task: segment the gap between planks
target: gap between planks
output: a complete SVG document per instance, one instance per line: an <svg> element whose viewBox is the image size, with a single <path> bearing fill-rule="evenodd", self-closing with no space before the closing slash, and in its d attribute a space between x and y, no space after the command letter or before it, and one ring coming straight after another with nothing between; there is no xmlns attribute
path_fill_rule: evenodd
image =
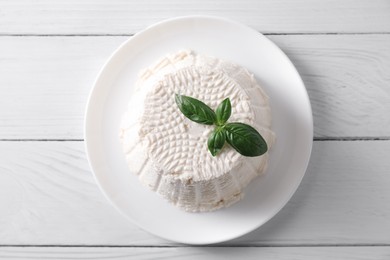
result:
<svg viewBox="0 0 390 260"><path fill-rule="evenodd" d="M43 245L22 245L15 244L5 245L0 245L0 248L9 247L37 248L192 248L196 247L219 248L290 248L313 247L318 247L322 248L327 247L380 247L386 247L390 246L390 244L380 243L382 244L372 244L366 243L368 244L291 244L263 245L236 245L232 244L222 245L185 245L186 244L180 245L159 245L161 246L153 245L79 245L75 244L65 245L49 245L51 244Z"/></svg>
<svg viewBox="0 0 390 260"><path fill-rule="evenodd" d="M134 33L126 34L1 34L0 32L0 37L121 37L126 36L131 37L135 35ZM307 33L302 33L298 32L296 33L262 33L262 34L267 36L290 35L386 35L390 34L390 32L340 32L342 33L337 32ZM259 33L261 33L260 30Z"/></svg>

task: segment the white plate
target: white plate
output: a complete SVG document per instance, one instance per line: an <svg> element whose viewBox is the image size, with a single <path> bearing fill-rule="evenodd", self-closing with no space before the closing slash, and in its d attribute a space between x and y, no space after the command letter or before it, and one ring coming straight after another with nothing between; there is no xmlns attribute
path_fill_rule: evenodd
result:
<svg viewBox="0 0 390 260"><path fill-rule="evenodd" d="M226 241L243 235L261 226L271 218L284 206L294 193L305 173L311 151L313 135L313 127L310 103L304 84L292 63L280 49L264 36L256 31L241 24L226 19L204 16L192 16L172 19L158 23L135 35L119 47L109 59L98 76L88 101L85 123L85 141L88 158L98 184L103 192L116 208L140 227L160 237L173 241L192 244L208 244ZM141 185L136 176L129 174L118 136L121 116L126 110L128 101L133 91L133 86L139 71L168 53L173 53L182 49L191 49L197 52L231 61L245 67L255 75L270 97L273 122L272 128L276 134L277 141L270 151L270 163L265 175L253 181L246 190L244 199L231 207L209 213L187 213L169 204L156 194Z"/></svg>

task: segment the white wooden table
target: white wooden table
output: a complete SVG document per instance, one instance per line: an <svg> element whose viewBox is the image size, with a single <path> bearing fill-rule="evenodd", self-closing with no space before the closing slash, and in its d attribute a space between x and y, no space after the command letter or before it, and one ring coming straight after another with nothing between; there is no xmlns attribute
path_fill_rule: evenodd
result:
<svg viewBox="0 0 390 260"><path fill-rule="evenodd" d="M309 1L227 0L221 1L191 0L146 1L8 0L0 0L0 258L69 259L91 258L128 259L201 259L390 259L390 0L321 0ZM129 222L110 206L95 183L84 152L82 126L87 97L97 73L110 54L125 40L139 30L162 19L189 14L207 14L227 17L249 25L263 33L282 48L294 63L302 76L309 93L314 115L315 137L312 157L304 180L293 198L279 214L261 228L241 238L212 247L192 247L163 240L147 233Z"/></svg>

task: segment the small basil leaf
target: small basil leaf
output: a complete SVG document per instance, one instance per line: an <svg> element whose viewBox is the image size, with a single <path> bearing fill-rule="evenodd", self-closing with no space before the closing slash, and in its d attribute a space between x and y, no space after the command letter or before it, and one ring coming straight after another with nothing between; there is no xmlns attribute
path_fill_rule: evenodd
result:
<svg viewBox="0 0 390 260"><path fill-rule="evenodd" d="M175 96L175 100L177 105L182 113L189 119L195 122L203 124L210 125L214 124L216 121L216 116L214 111L204 103L194 98L182 95L176 94Z"/></svg>
<svg viewBox="0 0 390 260"><path fill-rule="evenodd" d="M221 102L218 106L216 110L217 124L221 126L222 125L226 123L226 122L229 118L231 114L231 103L229 98L227 98Z"/></svg>
<svg viewBox="0 0 390 260"><path fill-rule="evenodd" d="M220 151L224 145L225 144L226 136L224 129L220 128L216 128L209 136L208 141L208 148L212 156L216 156Z"/></svg>
<svg viewBox="0 0 390 260"><path fill-rule="evenodd" d="M229 144L238 152L243 155L250 157L259 156L265 153L268 149L266 141L263 138L254 128L246 124L240 123L227 123L224 128L226 132L226 139Z"/></svg>

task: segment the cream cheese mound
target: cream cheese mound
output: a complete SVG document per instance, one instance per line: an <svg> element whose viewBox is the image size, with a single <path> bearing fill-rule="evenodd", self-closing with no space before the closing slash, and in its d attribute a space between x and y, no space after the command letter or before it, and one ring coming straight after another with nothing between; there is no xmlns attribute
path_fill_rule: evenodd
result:
<svg viewBox="0 0 390 260"><path fill-rule="evenodd" d="M178 108L175 102L175 93L190 96L202 101L215 110L222 100L229 97L232 105L232 115L228 122L239 122L246 123L256 128L264 138L270 148L275 138L271 129L271 114L267 96L251 74L244 68L227 61L201 55L188 51L181 51L175 54L166 56L140 74L135 86L135 92L129 102L128 109L124 115L121 125L120 137L130 172L137 174L141 182L181 209L192 212L212 211L224 207L228 207L242 198L244 188L257 176L261 175L267 167L268 153L258 157L244 157L226 143L221 152L215 158L209 152L207 146L207 138L214 127L193 122L186 118Z"/></svg>

